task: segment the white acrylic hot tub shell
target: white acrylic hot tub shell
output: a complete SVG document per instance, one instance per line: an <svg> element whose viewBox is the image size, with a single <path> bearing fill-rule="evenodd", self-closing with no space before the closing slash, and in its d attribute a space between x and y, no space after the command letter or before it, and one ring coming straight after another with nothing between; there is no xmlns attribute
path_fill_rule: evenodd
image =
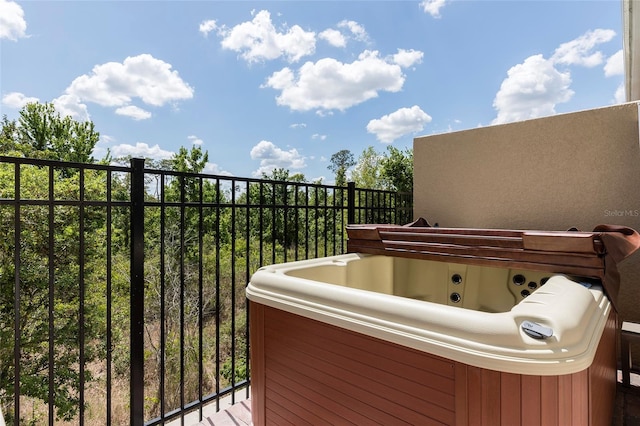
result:
<svg viewBox="0 0 640 426"><path fill-rule="evenodd" d="M288 263L264 267L253 275L247 289L247 297L254 302L361 333L473 366L509 373L532 375L563 375L582 371L590 366L595 356L599 341L611 309L610 302L598 285L588 288L564 276L556 275L526 298L505 312L491 313L393 295L399 287L393 281L401 266L404 272L408 266L407 259L351 253L344 255ZM519 328L524 320L532 321L553 329L553 337L542 340L532 339ZM491 297L510 298L502 284L489 290ZM377 265L375 270L367 267L372 260ZM354 274L364 274L366 279L355 278ZM356 283L360 288L349 287L350 283ZM426 262L413 258L410 262ZM371 289L366 289L366 283L371 283Z"/></svg>

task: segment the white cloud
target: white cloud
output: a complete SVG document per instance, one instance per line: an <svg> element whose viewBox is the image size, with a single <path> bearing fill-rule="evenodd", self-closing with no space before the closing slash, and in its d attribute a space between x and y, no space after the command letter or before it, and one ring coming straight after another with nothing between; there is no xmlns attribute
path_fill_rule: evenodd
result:
<svg viewBox="0 0 640 426"><path fill-rule="evenodd" d="M288 106L291 110L306 111L318 108L323 115L325 110L337 109L342 111L369 99L377 97L379 91L396 92L401 91L405 78L401 65L379 57L378 51L364 51L353 63L343 63L331 58L323 58L316 62L307 62L301 66L296 74L288 67L273 73L261 87L266 87L282 91L276 98L278 105Z"/></svg>
<svg viewBox="0 0 640 426"><path fill-rule="evenodd" d="M430 15L435 18L441 18L440 12L440 8L441 9L449 2L446 0L422 0L420 6L424 12Z"/></svg>
<svg viewBox="0 0 640 426"><path fill-rule="evenodd" d="M614 38L616 34L614 30L601 29L597 29L589 32L571 41L561 44L555 51L551 59L554 64L575 65L581 65L587 67L593 67L603 63L603 55L601 51L591 52L597 45L607 42Z"/></svg>
<svg viewBox="0 0 640 426"><path fill-rule="evenodd" d="M104 143L108 143L107 144L115 141L115 138L111 136L100 133L100 142Z"/></svg>
<svg viewBox="0 0 640 426"><path fill-rule="evenodd" d="M615 35L614 30L600 29L587 32L575 39L560 45L549 59L545 59L542 54L531 56L522 63L514 66L509 70L492 104L498 113L492 123L497 124L551 115L556 113L555 108L557 104L570 101L574 93L570 88L572 80L570 70L566 67L573 66L593 67L602 63L604 59L602 52L593 50L599 45L612 40ZM618 52L609 58L604 68L607 76L622 73L622 53ZM563 65L565 69L558 69Z"/></svg>
<svg viewBox="0 0 640 426"><path fill-rule="evenodd" d="M181 79L177 71L171 69L172 65L147 54L142 54L134 57L127 57L122 63L112 62L94 66L91 73L77 77L65 91L67 95L73 96L80 102L91 102L110 107L127 107L134 98L138 98L146 104L154 106L161 106L174 101L193 98L194 89Z"/></svg>
<svg viewBox="0 0 640 426"><path fill-rule="evenodd" d="M130 117L137 121L147 119L153 115L151 113L141 108L131 105L120 107L115 110L116 114Z"/></svg>
<svg viewBox="0 0 640 426"><path fill-rule="evenodd" d="M16 41L20 38L26 37L26 31L27 25L24 16L24 12L21 6L16 3L16 2L4 0L0 0L0 39L8 39L14 41Z"/></svg>
<svg viewBox="0 0 640 426"><path fill-rule="evenodd" d="M295 124L291 124L289 127L294 129L299 128L306 128L306 123L294 123Z"/></svg>
<svg viewBox="0 0 640 426"><path fill-rule="evenodd" d="M200 146L203 144L203 140L198 137L194 135L189 135L188 138L192 143L192 144Z"/></svg>
<svg viewBox="0 0 640 426"><path fill-rule="evenodd" d="M326 140L327 136L328 135L324 135L318 134L317 133L312 135L312 139L317 140L322 140L322 141Z"/></svg>
<svg viewBox="0 0 640 426"><path fill-rule="evenodd" d="M623 51L621 48L620 50L608 58L604 67L605 76L608 77L619 75L624 75L624 60Z"/></svg>
<svg viewBox="0 0 640 426"><path fill-rule="evenodd" d="M623 81L618 87L615 92L614 97L613 103L616 104L625 103L626 101L626 91L625 84Z"/></svg>
<svg viewBox="0 0 640 426"><path fill-rule="evenodd" d="M347 30L349 34L347 35L338 30L330 28L318 34L318 37L326 41L333 46L342 48L346 46L348 39L353 39L362 42L369 42L369 37L364 27L355 21L343 20L337 24L337 27L343 29Z"/></svg>
<svg viewBox="0 0 640 426"><path fill-rule="evenodd" d="M497 124L551 115L555 114L555 108L556 104L569 101L574 93L569 87L571 83L570 71L561 72L555 68L552 61L546 59L541 55L535 55L526 59L524 63L513 66L508 72L507 77L502 83L493 103L494 108L498 111L497 118L493 120L493 124Z"/></svg>
<svg viewBox="0 0 640 426"><path fill-rule="evenodd" d="M339 28L347 28L352 34L355 40L363 42L366 42L370 39L364 27L358 23L354 21L348 20L344 20L337 24Z"/></svg>
<svg viewBox="0 0 640 426"><path fill-rule="evenodd" d="M408 50L402 49L398 49L398 53L393 56L393 62L399 65L404 68L408 68L417 63L421 63L424 53L420 51L417 51L412 49Z"/></svg>
<svg viewBox="0 0 640 426"><path fill-rule="evenodd" d="M299 154L297 150L293 148L287 151L281 149L271 142L262 140L251 149L250 155L253 160L260 160L260 167L253 174L258 177L264 173L269 174L276 168L283 168L289 170L294 169L301 169L305 167L305 157Z"/></svg>
<svg viewBox="0 0 640 426"><path fill-rule="evenodd" d="M333 29L328 29L318 34L318 37L326 41L330 44L335 47L345 47L347 43L344 35L340 31Z"/></svg>
<svg viewBox="0 0 640 426"><path fill-rule="evenodd" d="M133 157L151 158L156 160L167 159L171 158L174 154L173 152L161 149L158 144L150 147L147 143L139 142L135 146L128 144L121 144L111 147L111 153L113 157L121 157L129 155Z"/></svg>
<svg viewBox="0 0 640 426"><path fill-rule="evenodd" d="M378 140L385 143L390 143L404 135L424 130L424 124L431 122L432 118L416 105L409 108L401 108L394 112L384 116L379 119L374 119L369 122L366 129L370 133L375 134Z"/></svg>
<svg viewBox="0 0 640 426"><path fill-rule="evenodd" d="M10 92L12 93L5 94L2 98L2 104L8 107L16 109L20 109L29 103L39 102L39 99L34 97L28 97L21 93L17 92Z"/></svg>
<svg viewBox="0 0 640 426"><path fill-rule="evenodd" d="M209 33L217 28L216 21L214 20L207 20L202 22L199 26L199 32L200 32L206 37Z"/></svg>
<svg viewBox="0 0 640 426"><path fill-rule="evenodd" d="M316 33L304 31L300 26L296 25L289 28L284 28L284 32L279 32L272 23L270 12L263 10L254 15L253 21L247 21L237 25L230 29L223 27L217 33L223 37L221 44L223 48L242 53L239 55L249 63L276 59L283 56L290 62L297 62L303 57L315 53Z"/></svg>
<svg viewBox="0 0 640 426"><path fill-rule="evenodd" d="M84 104L78 96L71 94L66 94L56 98L52 101L57 111L63 116L67 115L79 121L86 121L90 120L90 116L86 104Z"/></svg>
<svg viewBox="0 0 640 426"><path fill-rule="evenodd" d="M208 174L219 175L223 175L230 176L233 175L229 172L221 169L219 165L212 163L208 162L203 169L202 173Z"/></svg>

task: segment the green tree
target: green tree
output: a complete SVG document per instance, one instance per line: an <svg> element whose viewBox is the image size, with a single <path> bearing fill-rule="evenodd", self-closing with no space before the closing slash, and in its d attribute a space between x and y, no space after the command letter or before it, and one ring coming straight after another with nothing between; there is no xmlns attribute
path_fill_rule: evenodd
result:
<svg viewBox="0 0 640 426"><path fill-rule="evenodd" d="M13 363L13 319L19 316L20 349L20 394L46 403L48 399L48 370L53 367L55 374L55 388L54 403L58 419L72 420L79 410L79 383L81 376L87 384L92 381L92 376L87 366L104 352L99 337L104 335L104 300L100 299L105 290L100 287L105 281L104 270L99 260L105 256L104 232L105 224L104 210L84 207L84 232L81 236L79 221L80 206L56 206L52 222L53 242L49 236L51 231L47 206L21 206L18 220L13 208L0 208L0 224L4 237L0 243L0 335L4 344L0 354L0 394L4 402L12 400L16 378ZM21 166L21 193L24 198L46 199L48 195L49 167ZM79 174L66 174L65 170L57 169L53 171L56 198L70 200L76 199L79 186ZM86 199L97 199L103 195L104 184L98 173L87 171L83 174ZM12 198L14 189L14 165L0 164L0 198ZM84 342L79 342L80 294L80 260L83 264L84 288L83 316ZM49 364L49 307L54 311L53 332L54 365ZM16 272L20 278L19 313L14 309L14 285ZM14 226L16 220L20 221L20 246L16 248ZM38 418L30 419L20 416L21 424L40 423ZM20 257L20 267L17 271L13 256L18 249ZM78 364L81 345L84 352L84 365ZM10 419L19 414L9 411L4 414ZM49 304L52 290L53 306ZM50 263L56 266L52 271Z"/></svg>
<svg viewBox="0 0 640 426"><path fill-rule="evenodd" d="M267 242L277 243L285 248L291 248L299 242L296 233L296 224L300 230L300 220L296 223L295 213L295 206L303 203L305 195L298 190L296 183L305 183L305 176L300 173L291 175L289 170L282 168L276 168L269 174L263 172L262 177L263 181L251 186L248 196L251 203L275 207L271 209L264 209L261 214L260 209L253 209L250 218L251 228L250 232L257 237L261 236L256 234L262 229L263 239ZM243 203L245 198L241 198L238 203Z"/></svg>
<svg viewBox="0 0 640 426"><path fill-rule="evenodd" d="M330 160L330 164L328 167L329 170L335 173L335 186L346 186L346 172L348 169L356 164L352 153L348 149L344 149L337 152L332 155Z"/></svg>
<svg viewBox="0 0 640 426"><path fill-rule="evenodd" d="M387 188L391 190L395 190L399 192L404 192L413 193L413 151L408 148L402 151L392 146L388 146L386 155L381 159L381 176Z"/></svg>
<svg viewBox="0 0 640 426"><path fill-rule="evenodd" d="M13 147L8 144L2 144L2 150L11 149L19 151L26 157L43 158L74 162L89 163L94 163L92 152L99 139L99 134L95 129L93 122L89 121L81 122L73 119L69 116L62 117L56 110L52 103L29 103L23 107L19 114L18 124L12 124L5 119L3 123L3 129L13 133L15 138Z"/></svg>
<svg viewBox="0 0 640 426"><path fill-rule="evenodd" d="M175 205L156 209L148 209L145 218L145 278L148 283L148 290L145 294L145 325L148 335L152 336L145 368L155 379L165 367L165 405L171 409L179 408L181 380L185 387L185 397L189 400L197 399L199 379L197 365L199 356L217 363L215 346L206 346L203 353L199 354L198 331L200 325L214 336L217 323L211 320L217 315L223 327L230 319L229 302L225 299L230 291L229 269L224 260L216 261L217 256L223 257L229 251L228 247L231 242L231 208L227 207L229 199L216 180L194 175L203 172L208 161L208 153L196 145L190 149L182 147L170 159L160 163L162 169L176 173L166 173L164 181L158 183L164 191L164 201ZM159 387L149 391L151 407L147 408L157 416L161 396ZM202 385L211 392L215 388L216 378L214 368L202 378ZM161 313L164 319L165 347L162 353L157 334L161 321ZM221 302L220 308L215 302L218 289ZM221 352L221 360L230 355ZM163 268L158 267L162 256ZM162 299L164 299L164 312L162 312ZM200 313L204 322L200 324Z"/></svg>
<svg viewBox="0 0 640 426"><path fill-rule="evenodd" d="M381 164L382 156L376 152L373 146L370 146L364 150L357 161L351 176L353 181L356 185L356 187L371 189L384 189L383 182L381 178Z"/></svg>
<svg viewBox="0 0 640 426"><path fill-rule="evenodd" d="M262 172L262 179L267 180L293 182L303 183L307 181L303 173L298 173L291 175L289 169L279 168L274 168L269 175L265 172Z"/></svg>
<svg viewBox="0 0 640 426"><path fill-rule="evenodd" d="M88 364L106 354L100 338L105 335L104 302L100 297L104 292L105 273L103 261L106 249L105 242L106 216L104 208L55 205L52 219L47 206L25 205L20 207L18 218L14 208L0 208L0 227L4 236L0 244L0 337L3 342L13 342L14 318L19 317L20 349L20 395L47 403L48 399L48 372L53 367L55 374L54 406L57 419L72 420L79 410L79 382L82 377L87 384L93 380ZM59 115L51 104L26 104L17 121L3 117L0 135L0 154L81 162L94 162L91 153L99 137L91 122L82 123ZM54 168L50 175L50 168L22 165L20 196L25 199L48 200L49 179L53 179L55 199L79 200L80 174L73 168ZM5 403L13 398L15 375L13 364L13 346L7 343L0 352L0 396ZM105 200L105 174L86 169L82 175L85 200ZM0 198L12 199L15 195L14 164L0 164ZM4 414L10 419L20 416L21 424L37 423L41 420L35 413L30 417L8 410ZM20 278L19 313L14 309L14 287L16 273ZM15 221L21 223L20 246L15 247ZM83 317L84 343L79 340L79 320L81 312ZM80 211L84 214L84 233L80 234ZM20 258L20 268L16 270L14 255L18 250ZM84 295L80 296L80 276L84 277ZM54 354L54 366L49 363L49 349ZM84 365L79 365L80 350L84 353ZM49 308L53 311L54 321L49 325ZM49 348L50 328L52 326L53 346ZM80 310L80 297L84 307Z"/></svg>
<svg viewBox="0 0 640 426"><path fill-rule="evenodd" d="M173 166L172 169L178 172L201 173L204 169L208 161L208 151L202 151L201 147L197 146L193 146L190 151L184 147L180 147L178 153L173 155L171 162Z"/></svg>
<svg viewBox="0 0 640 426"><path fill-rule="evenodd" d="M392 146L388 146L385 153L381 154L375 151L374 147L369 146L361 154L356 163L351 176L357 187L372 189L380 189L385 190L411 193L413 189L413 151L408 148L401 150Z"/></svg>
<svg viewBox="0 0 640 426"><path fill-rule="evenodd" d="M17 133L17 125L15 120L9 120L5 114L2 119L2 129L0 132L0 154L5 155L10 155L18 152Z"/></svg>

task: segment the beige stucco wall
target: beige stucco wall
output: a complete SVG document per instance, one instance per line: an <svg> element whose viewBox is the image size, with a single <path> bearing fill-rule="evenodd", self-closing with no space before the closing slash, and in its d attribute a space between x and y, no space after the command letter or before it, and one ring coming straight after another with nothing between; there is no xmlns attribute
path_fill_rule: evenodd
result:
<svg viewBox="0 0 640 426"><path fill-rule="evenodd" d="M431 223L438 222L440 226L525 229L564 230L574 226L582 230L590 230L602 223L626 225L640 231L640 140L638 120L638 103L620 105L508 124L416 138L414 142L414 217L424 217ZM640 253L636 253L619 265L622 277L619 305L622 318L640 321ZM640 363L640 352L633 356Z"/></svg>

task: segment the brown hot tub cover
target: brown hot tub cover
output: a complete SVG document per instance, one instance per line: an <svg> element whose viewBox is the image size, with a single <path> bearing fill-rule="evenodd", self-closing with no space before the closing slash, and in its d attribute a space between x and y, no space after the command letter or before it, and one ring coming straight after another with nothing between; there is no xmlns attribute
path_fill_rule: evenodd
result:
<svg viewBox="0 0 640 426"><path fill-rule="evenodd" d="M347 252L377 254L489 266L537 270L598 279L602 281L604 289L615 308L621 280L616 265L640 247L640 234L631 228L613 225L599 225L592 232L515 230L431 227L425 219L421 218L404 226L379 224L347 225L348 241Z"/></svg>

